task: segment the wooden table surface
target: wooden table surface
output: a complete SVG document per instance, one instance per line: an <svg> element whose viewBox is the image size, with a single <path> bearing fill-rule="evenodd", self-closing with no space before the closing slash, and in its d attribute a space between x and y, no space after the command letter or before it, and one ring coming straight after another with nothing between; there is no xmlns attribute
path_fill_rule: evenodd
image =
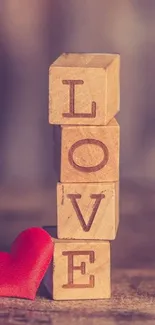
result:
<svg viewBox="0 0 155 325"><path fill-rule="evenodd" d="M102 325L129 324L130 322L135 325L141 325L145 323L147 325L155 325L155 274L154 270L128 270L118 269L113 271L112 276L112 298L107 300L74 301L70 302L66 301L53 301L46 297L37 297L35 301L30 301L17 299L5 298L0 298L0 324L9 324L13 325L18 324L33 324L62 325L75 324ZM42 295L46 296L46 291L42 289Z"/></svg>

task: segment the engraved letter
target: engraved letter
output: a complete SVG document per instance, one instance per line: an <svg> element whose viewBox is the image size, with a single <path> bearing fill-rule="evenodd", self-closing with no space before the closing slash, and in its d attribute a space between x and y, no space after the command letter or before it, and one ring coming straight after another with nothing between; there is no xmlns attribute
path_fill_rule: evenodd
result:
<svg viewBox="0 0 155 325"><path fill-rule="evenodd" d="M64 118L65 117L70 118L70 117L75 118L95 118L96 116L96 102L92 101L91 113L75 113L75 85L80 85L84 84L84 81L82 80L62 80L62 83L65 85L69 85L70 87L70 94L69 99L70 97L69 113L64 113L62 114Z"/></svg>
<svg viewBox="0 0 155 325"><path fill-rule="evenodd" d="M90 263L94 263L95 259L95 255L94 251L65 251L61 253L63 254L61 255L69 257L68 258L68 283L62 286L64 288L94 288L95 284L95 279L94 275L90 275L89 278L89 283L83 284L75 284L73 279L74 279L73 275L73 271L76 270L80 270L82 275L85 275L86 273L86 263L82 261L80 266L74 266L73 259L74 256L88 255Z"/></svg>
<svg viewBox="0 0 155 325"><path fill-rule="evenodd" d="M94 206L93 204L93 209L91 215L89 219L88 224L85 223L83 216L80 210L79 206L76 200L81 198L81 195L79 194L68 194L67 197L70 198L71 201L76 213L80 223L82 227L85 232L89 232L89 231L91 227L98 209L101 201L106 196L103 194L91 194L90 196L91 198L96 200Z"/></svg>
<svg viewBox="0 0 155 325"><path fill-rule="evenodd" d="M70 149L68 153L68 159L70 164L76 169L82 172L86 172L88 173L95 172L101 169L107 164L109 157L109 153L108 149L105 144L98 140L94 139L82 139L73 144ZM102 150L104 154L104 158L103 159L98 165L90 167L81 166L75 163L73 159L73 155L75 150L79 147L86 144L92 144L100 147Z"/></svg>

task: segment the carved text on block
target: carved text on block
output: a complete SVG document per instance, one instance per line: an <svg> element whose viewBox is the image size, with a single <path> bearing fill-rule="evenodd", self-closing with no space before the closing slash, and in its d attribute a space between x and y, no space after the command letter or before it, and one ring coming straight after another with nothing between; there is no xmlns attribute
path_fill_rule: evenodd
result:
<svg viewBox="0 0 155 325"><path fill-rule="evenodd" d="M71 201L74 209L76 213L83 230L86 232L88 232L90 229L94 220L95 216L97 212L102 199L106 197L105 196L104 194L91 194L90 197L91 199L95 199L95 204L94 202L93 209L91 215L87 224L86 224L83 216L79 207L78 202L77 204L77 199L80 199L81 197L81 195L79 194L68 194L67 196Z"/></svg>
<svg viewBox="0 0 155 325"><path fill-rule="evenodd" d="M81 274L84 275L86 274L86 263L82 261L80 266L74 266L74 256L79 256L84 255L84 256L88 255L90 263L94 263L95 261L95 255L94 251L63 251L62 254L63 256L67 256L68 258L68 283L63 285L62 287L65 288L94 288L95 284L95 279L94 275L90 275L89 278L89 283L83 284L75 284L74 282L73 271L81 271Z"/></svg>
<svg viewBox="0 0 155 325"><path fill-rule="evenodd" d="M70 87L69 96L70 100L69 107L69 112L67 113L63 113L62 115L63 117L72 118L95 118L96 116L96 102L92 101L91 113L75 113L75 85L83 85L84 83L84 81L82 80L62 80L62 83L65 85L69 85Z"/></svg>
<svg viewBox="0 0 155 325"><path fill-rule="evenodd" d="M83 172L89 173L98 171L104 167L107 163L109 158L109 152L107 146L102 142L98 140L94 139L81 139L73 144L70 149L68 153L68 159L71 166L80 171ZM100 147L102 149L104 156L100 163L95 166L85 167L87 166L81 166L77 164L74 160L73 155L75 150L79 147L83 145L87 145L88 144L95 145ZM89 160L89 157L88 158Z"/></svg>

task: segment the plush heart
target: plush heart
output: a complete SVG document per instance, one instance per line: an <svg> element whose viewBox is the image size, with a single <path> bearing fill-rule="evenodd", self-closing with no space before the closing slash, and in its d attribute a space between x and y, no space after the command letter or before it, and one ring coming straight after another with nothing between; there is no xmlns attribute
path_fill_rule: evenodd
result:
<svg viewBox="0 0 155 325"><path fill-rule="evenodd" d="M52 259L53 255L54 248L54 244L50 235L46 231L41 228L31 228L22 232L15 240L12 245L10 253L0 252L0 296L27 298L28 299L34 299L36 295L37 290L44 275Z"/></svg>

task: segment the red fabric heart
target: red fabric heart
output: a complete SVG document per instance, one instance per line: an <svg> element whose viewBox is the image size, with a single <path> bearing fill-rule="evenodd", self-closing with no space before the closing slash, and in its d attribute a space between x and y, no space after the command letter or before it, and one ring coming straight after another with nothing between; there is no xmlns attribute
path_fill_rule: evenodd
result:
<svg viewBox="0 0 155 325"><path fill-rule="evenodd" d="M31 299L33 300L35 298L37 290L44 275L52 259L53 255L54 248L54 244L50 235L46 231L41 228L31 228L22 232L15 240L12 245L10 253L0 252L0 296L15 297Z"/></svg>

